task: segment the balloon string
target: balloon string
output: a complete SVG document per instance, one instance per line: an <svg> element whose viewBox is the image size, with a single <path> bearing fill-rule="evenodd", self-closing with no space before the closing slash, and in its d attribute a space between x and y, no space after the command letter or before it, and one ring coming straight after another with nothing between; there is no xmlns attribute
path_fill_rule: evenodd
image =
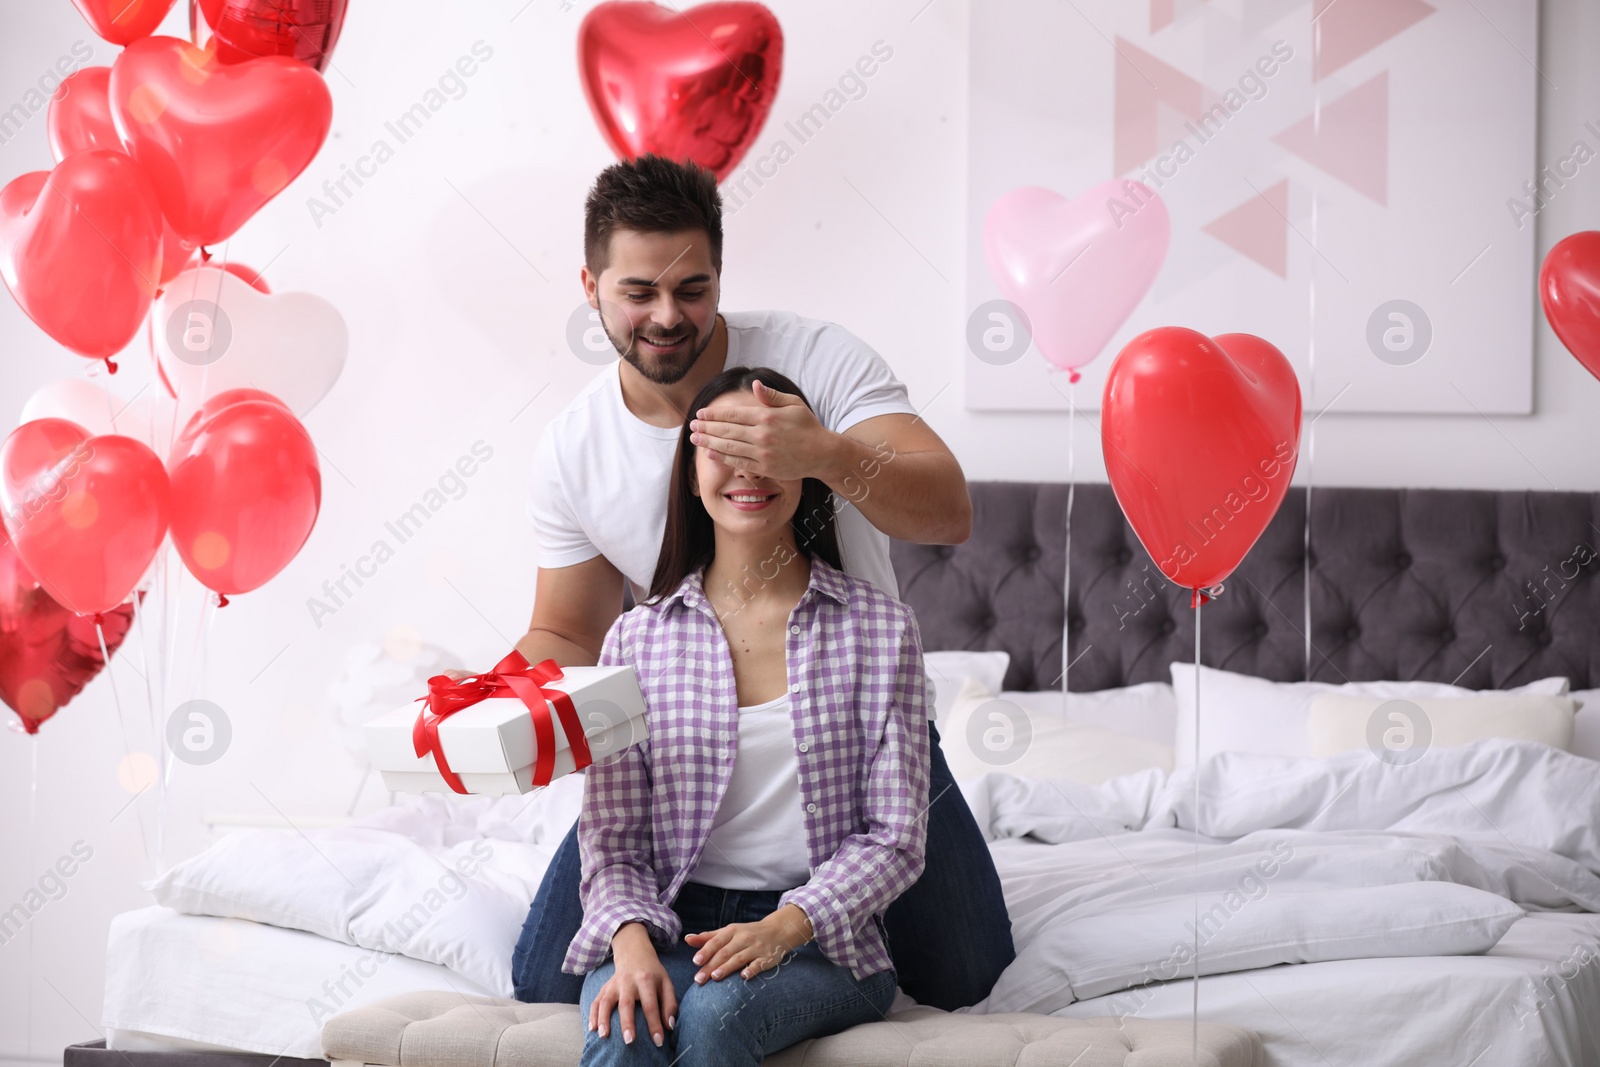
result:
<svg viewBox="0 0 1600 1067"><path fill-rule="evenodd" d="M1304 678L1309 682L1312 672L1312 593L1310 545L1311 539L1311 511L1314 476L1315 416L1306 428L1305 507L1303 539L1303 590ZM1307 393L1315 399L1317 264L1313 257L1308 282L1308 360ZM1316 80L1321 60L1321 27L1314 19L1312 28L1313 36L1313 142L1320 166L1321 146L1320 142L1321 84ZM1314 252L1318 249L1319 198L1313 185L1311 212L1311 244Z"/></svg>
<svg viewBox="0 0 1600 1067"><path fill-rule="evenodd" d="M167 560L168 578L167 599L173 615L167 625L167 638L166 659L168 670L166 681L167 686L163 708L170 708L178 698L177 687L180 681L180 670L177 645L181 622L183 602L182 588L185 569L173 564L170 552ZM170 758L165 766L170 776Z"/></svg>
<svg viewBox="0 0 1600 1067"><path fill-rule="evenodd" d="M170 614L172 609L170 553L168 546L163 544L159 558L159 570L161 589L161 631L158 635L161 653L160 706L164 712L167 706L170 679L172 674L172 653L169 642L176 629ZM168 746L165 727L163 723L156 736L159 769L158 786L157 868L158 877L165 872L165 831L167 816L168 785L171 771L171 756Z"/></svg>
<svg viewBox="0 0 1600 1067"><path fill-rule="evenodd" d="M1062 677L1062 699L1063 719L1067 715L1069 696L1071 609L1070 605L1072 518L1075 490L1075 433L1076 429L1075 384L1078 377L1075 371L1069 382L1068 394L1069 404L1067 498L1065 530L1063 603L1064 607L1062 653L1063 666Z"/></svg>
<svg viewBox="0 0 1600 1067"><path fill-rule="evenodd" d="M192 399L197 407L204 402L208 395L209 373L210 367L217 359L211 354L218 340L214 324L207 338L206 358L201 368L201 375L198 395ZM222 252L214 265L218 268L216 278L215 291L211 299L212 306L220 309L221 291L224 281L222 277L229 262L231 239L223 244ZM206 257L208 264L213 257L208 253Z"/></svg>
<svg viewBox="0 0 1600 1067"><path fill-rule="evenodd" d="M1192 894L1194 917L1191 929L1194 935L1193 944L1194 968L1192 991L1192 1064L1198 1067L1198 994L1200 965L1199 926L1200 849L1200 798L1199 783L1201 763L1200 751L1201 685L1201 634L1202 602L1194 607L1195 628L1194 731L1193 785L1194 823L1194 884Z"/></svg>
<svg viewBox="0 0 1600 1067"><path fill-rule="evenodd" d="M162 373L158 354L156 349L154 323L156 312L156 303L162 294L158 291L145 318L147 346L152 366L157 372L158 381ZM152 434L151 445L155 445L155 420L152 416Z"/></svg>
<svg viewBox="0 0 1600 1067"><path fill-rule="evenodd" d="M207 605L206 620L203 643L201 651L201 671L199 683L199 691L202 696L209 694L209 653L212 632L214 629L219 608L226 605L227 599L222 594L218 594L217 603Z"/></svg>
<svg viewBox="0 0 1600 1067"><path fill-rule="evenodd" d="M111 688L125 750L125 767L128 774L132 776L134 769L128 732L110 655L104 634L103 625L100 616L96 615L95 624L103 659L103 669ZM151 859L149 844L144 828L143 821L141 817L138 821L144 854L147 862Z"/></svg>
<svg viewBox="0 0 1600 1067"><path fill-rule="evenodd" d="M189 679L190 683L185 691L189 700L201 695L204 682L204 672L205 652L209 642L210 627L215 617L214 602L209 595L205 595L202 603L194 640L191 650L191 669Z"/></svg>
<svg viewBox="0 0 1600 1067"><path fill-rule="evenodd" d="M168 452L176 435L176 424L178 420L178 408L186 398L197 407L206 399L210 365L219 357L212 357L212 350L218 341L214 327L208 335L205 361L201 365L201 374L197 396L185 397L182 391L181 375L175 380L170 380L175 397L172 429L168 441ZM201 246L202 263L215 266L218 271L214 292L210 301L213 307L220 307L221 289L224 283L221 273L225 271L230 261L229 256L231 245L231 239L223 243L221 255L214 255L206 246ZM156 350L152 347L152 355Z"/></svg>
<svg viewBox="0 0 1600 1067"><path fill-rule="evenodd" d="M137 629L140 646L140 661L141 673L145 683L147 702L147 718L153 737L156 731L156 708L151 676L151 659L148 655L146 631L144 620L146 612L142 602L148 597L148 590L145 597L139 596L136 589L132 599L135 629Z"/></svg>
<svg viewBox="0 0 1600 1067"><path fill-rule="evenodd" d="M31 876L37 851L37 808L39 776L38 770L39 750L39 734L35 733L30 736L31 750L30 813L26 864ZM28 923L28 941L26 1049L25 1056L32 1058L32 1014L35 959L34 952L34 923Z"/></svg>
<svg viewBox="0 0 1600 1067"><path fill-rule="evenodd" d="M155 864L157 877L164 873L165 784L162 771L164 730L160 726L156 693L159 687L152 677L158 659L150 654L148 631L144 620L149 609L148 602L160 587L164 565L164 550L159 553L151 585L144 597L134 596L134 616L140 643L140 658L145 684L152 742L156 748L158 803L158 820Z"/></svg>

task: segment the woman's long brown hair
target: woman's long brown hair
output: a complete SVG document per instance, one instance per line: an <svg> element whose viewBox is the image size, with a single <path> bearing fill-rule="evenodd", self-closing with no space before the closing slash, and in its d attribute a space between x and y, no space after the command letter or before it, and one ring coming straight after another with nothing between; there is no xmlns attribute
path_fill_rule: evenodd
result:
<svg viewBox="0 0 1600 1067"><path fill-rule="evenodd" d="M711 562L715 553L714 525L702 501L693 493L696 447L689 439L693 413L711 404L716 398L736 390L752 391L752 383L758 380L773 390L798 396L810 409L811 405L795 382L775 370L740 366L726 369L702 388L688 408L691 414L682 427L672 469L664 539L646 602L650 604L675 591L688 575ZM803 478L800 502L790 522L799 553L810 559L819 557L837 569L843 569L837 541L831 489L818 478Z"/></svg>

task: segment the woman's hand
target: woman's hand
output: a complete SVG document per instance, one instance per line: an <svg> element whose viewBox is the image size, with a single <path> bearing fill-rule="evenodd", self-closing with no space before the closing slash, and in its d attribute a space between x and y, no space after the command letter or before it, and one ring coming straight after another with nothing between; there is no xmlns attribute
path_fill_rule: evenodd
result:
<svg viewBox="0 0 1600 1067"><path fill-rule="evenodd" d="M631 1044L634 1038L635 1004L642 1008L655 1045L662 1046L664 1038L663 1016L667 1027L675 1026L677 1003L672 981L659 958L644 926L635 922L626 924L618 930L612 941L615 970L592 1002L586 1028L590 1030L598 1029L601 1037L608 1037L612 1009L619 1010L624 1042Z"/></svg>
<svg viewBox="0 0 1600 1067"><path fill-rule="evenodd" d="M793 904L787 904L758 922L730 924L715 931L685 934L685 941L699 950L693 959L702 968L695 976L696 983L702 984L709 978L719 980L737 970L747 980L778 963L788 952L810 941L813 933L809 919L801 908Z"/></svg>

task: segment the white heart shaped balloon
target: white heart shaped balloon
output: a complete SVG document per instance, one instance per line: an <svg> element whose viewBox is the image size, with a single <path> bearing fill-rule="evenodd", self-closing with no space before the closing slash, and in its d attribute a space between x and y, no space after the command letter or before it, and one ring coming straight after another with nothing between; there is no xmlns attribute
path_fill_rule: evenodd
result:
<svg viewBox="0 0 1600 1067"><path fill-rule="evenodd" d="M153 383L143 388L129 402L118 399L93 382L82 379L62 379L47 384L35 392L24 405L18 425L44 418L60 418L76 423L94 436L117 434L133 438L148 446L163 460L178 430L176 402Z"/></svg>
<svg viewBox="0 0 1600 1067"><path fill-rule="evenodd" d="M153 347L160 367L184 411L192 411L212 395L233 388L257 388L280 398L295 415L303 417L326 395L341 374L348 353L349 333L340 313L329 302L309 293L263 294L233 273L208 264L189 269L169 283L155 304Z"/></svg>
<svg viewBox="0 0 1600 1067"><path fill-rule="evenodd" d="M68 378L50 382L36 390L25 403L18 419L18 425L44 418L61 418L75 423L95 436L114 433L113 418L120 404L98 385L83 378Z"/></svg>

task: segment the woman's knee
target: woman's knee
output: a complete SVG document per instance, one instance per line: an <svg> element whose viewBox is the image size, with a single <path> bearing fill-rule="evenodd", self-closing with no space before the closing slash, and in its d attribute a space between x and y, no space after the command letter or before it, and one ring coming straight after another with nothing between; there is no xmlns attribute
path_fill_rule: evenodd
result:
<svg viewBox="0 0 1600 1067"><path fill-rule="evenodd" d="M580 1063L582 1067L668 1067L675 1060L669 1042L658 1048L649 1037L641 1011L636 1018L635 1039L630 1043L624 1040L617 1011L613 1010L609 1035L602 1037L598 1031L587 1031Z"/></svg>
<svg viewBox="0 0 1600 1067"><path fill-rule="evenodd" d="M756 991L753 983L763 981L764 975L747 980L737 974L720 980L709 980L702 985L691 986L680 999L676 1029L679 1045L686 1048L691 1043L701 1041L732 1041L759 1046L760 1028L759 1013L750 1008Z"/></svg>
<svg viewBox="0 0 1600 1067"><path fill-rule="evenodd" d="M897 973L891 969L871 975L857 983L864 1000L870 1005L873 1015L868 1021L878 1018L886 1018L896 996L897 988Z"/></svg>
<svg viewBox="0 0 1600 1067"><path fill-rule="evenodd" d="M670 1038L662 1038L661 1048L656 1048L645 1020L645 1007L634 1004L634 1040L628 1042L622 1038L622 1016L621 1005L612 1006L610 1019L605 1020L605 1036L597 1029L589 1030L589 1010L600 993L600 989L616 970L616 962L607 960L584 979L584 991L578 1002L579 1019L584 1027L584 1051L581 1061L582 1067L608 1067L625 1064L631 1066L647 1064L656 1067L666 1067L676 1059Z"/></svg>

